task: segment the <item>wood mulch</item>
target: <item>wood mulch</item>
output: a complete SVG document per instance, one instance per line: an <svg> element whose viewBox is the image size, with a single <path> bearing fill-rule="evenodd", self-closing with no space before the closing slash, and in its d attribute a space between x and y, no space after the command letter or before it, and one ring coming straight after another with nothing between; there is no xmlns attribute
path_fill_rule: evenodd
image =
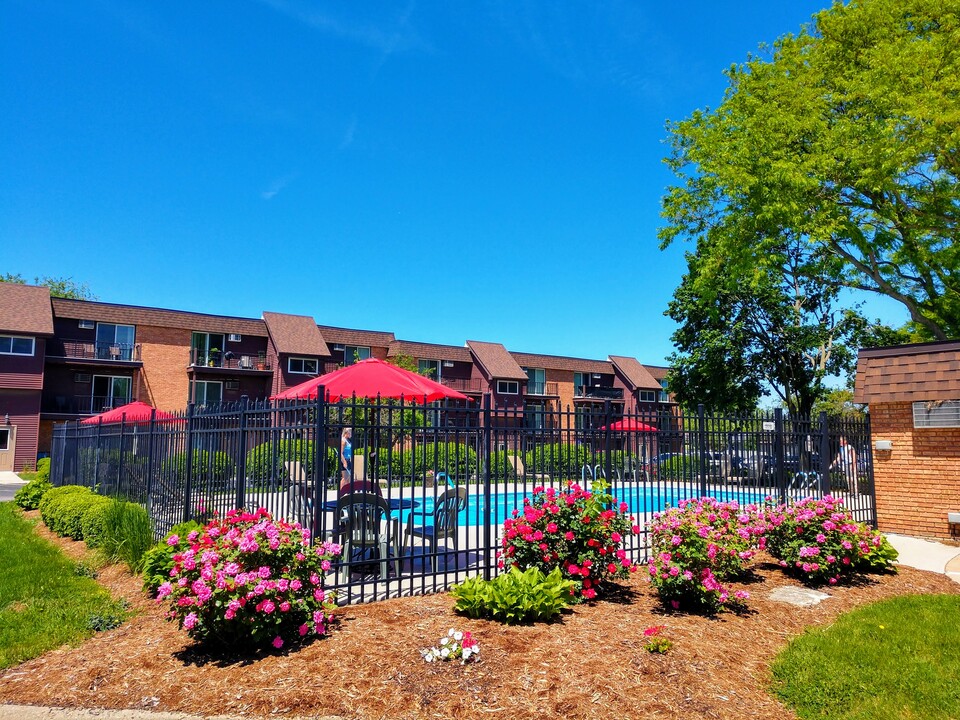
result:
<svg viewBox="0 0 960 720"><path fill-rule="evenodd" d="M557 623L516 627L458 617L447 594L404 598L340 609L340 622L331 636L292 650L251 657L216 657L197 649L140 590L140 581L116 566L103 569L98 579L116 595L127 598L138 612L133 619L74 648L62 648L0 673L0 703L93 708L132 708L253 717L334 715L349 718L504 718L527 717L602 718L791 718L796 716L768 692L770 662L791 638L809 627L827 625L843 612L887 597L919 593L959 593L960 586L944 576L910 569L827 590L832 597L814 608L799 608L769 600L773 589L797 584L770 562L760 562L750 582L734 586L750 591L749 612L713 617L665 613L640 572L613 598L572 609ZM436 644L450 627L471 631L480 643L480 663L423 663L419 650ZM643 630L657 624L675 645L665 656L643 650ZM53 537L39 522L36 529L78 560L88 556L84 544Z"/></svg>

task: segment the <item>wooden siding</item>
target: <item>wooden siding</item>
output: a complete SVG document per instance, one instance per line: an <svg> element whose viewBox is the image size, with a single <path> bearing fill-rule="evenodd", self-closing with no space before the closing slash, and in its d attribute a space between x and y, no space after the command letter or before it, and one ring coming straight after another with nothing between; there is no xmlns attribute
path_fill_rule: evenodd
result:
<svg viewBox="0 0 960 720"><path fill-rule="evenodd" d="M21 390L1 389L0 394L0 422L4 421L5 416L9 415L11 425L16 427L16 444L14 456L14 471L19 472L25 468L34 466L36 460L38 445L40 403L41 393L37 390Z"/></svg>

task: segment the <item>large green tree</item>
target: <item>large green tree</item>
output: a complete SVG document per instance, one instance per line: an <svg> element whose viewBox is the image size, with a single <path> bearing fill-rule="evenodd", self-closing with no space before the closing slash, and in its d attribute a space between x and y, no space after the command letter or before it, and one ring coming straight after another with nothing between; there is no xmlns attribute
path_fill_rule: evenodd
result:
<svg viewBox="0 0 960 720"><path fill-rule="evenodd" d="M851 0L817 14L808 28L779 40L770 50L728 70L729 87L720 106L671 125L671 167L681 181L664 197L661 239L664 246L679 238L710 243L711 260L703 257L699 271L704 286L721 270L743 278L781 246L785 235L802 240L816 262L804 267L822 274L814 279L824 288L845 288L882 294L905 305L916 328L927 338L960 338L960 69L960 0Z"/></svg>
<svg viewBox="0 0 960 720"><path fill-rule="evenodd" d="M33 285L49 287L51 296L58 297L85 300L97 300L86 283L79 283L70 278L44 276L34 278ZM4 282L20 284L27 284L25 278L20 274L5 273L0 275L0 282Z"/></svg>

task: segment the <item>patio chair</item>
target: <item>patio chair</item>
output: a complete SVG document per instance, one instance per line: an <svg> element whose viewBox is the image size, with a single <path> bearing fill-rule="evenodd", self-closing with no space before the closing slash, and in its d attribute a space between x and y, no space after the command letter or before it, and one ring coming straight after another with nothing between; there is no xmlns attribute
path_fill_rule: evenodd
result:
<svg viewBox="0 0 960 720"><path fill-rule="evenodd" d="M432 513L421 510L412 510L408 516L404 534L404 547L410 547L412 552L414 538L420 538L424 551L429 546L430 552L428 556L431 573L434 569L433 559L436 554L438 541L451 539L456 554L459 547L459 513L466 508L467 492L465 487L448 488L436 499ZM415 521L416 516L423 517L424 524L416 526ZM433 524L426 524L426 519L432 515Z"/></svg>
<svg viewBox="0 0 960 720"><path fill-rule="evenodd" d="M300 461L284 461L284 467L289 478L288 501L289 507L296 520L304 527L308 527L312 516L313 500L313 485L309 482L307 472Z"/></svg>
<svg viewBox="0 0 960 720"><path fill-rule="evenodd" d="M389 503L382 497L373 493L360 492L345 494L338 499L335 522L339 524L339 538L342 549L342 561L340 573L340 582L348 583L352 565L361 564L371 550L379 554L380 577L387 578L391 546L393 545L394 567L396 571L397 540L399 533L399 519L391 517Z"/></svg>

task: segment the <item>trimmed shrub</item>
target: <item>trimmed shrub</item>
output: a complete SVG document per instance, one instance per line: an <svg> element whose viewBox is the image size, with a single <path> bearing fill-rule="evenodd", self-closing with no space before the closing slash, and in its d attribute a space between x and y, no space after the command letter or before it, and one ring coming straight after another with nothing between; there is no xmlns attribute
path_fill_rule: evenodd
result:
<svg viewBox="0 0 960 720"><path fill-rule="evenodd" d="M227 453L220 451L211 453L205 450L195 449L192 454L192 473L194 482L198 484L211 484L215 486L225 486L227 482L235 473L235 465L232 459ZM161 472L174 475L178 481L183 480L186 475L186 464L187 456L186 452L181 452L168 457L161 465Z"/></svg>
<svg viewBox="0 0 960 720"><path fill-rule="evenodd" d="M286 480L288 476L284 463L293 461L300 462L302 467L309 473L312 469L314 454L314 443L310 440L294 440L266 441L254 447L247 452L245 460L247 477L257 481L275 481L281 479ZM327 447L327 473L332 476L337 473L338 455L334 448Z"/></svg>
<svg viewBox="0 0 960 720"><path fill-rule="evenodd" d="M78 535L77 539L82 539L82 530L80 523L87 499L94 496L89 488L78 486L63 486L49 490L44 494L39 504L39 508L42 520L51 531L61 536L71 536Z"/></svg>
<svg viewBox="0 0 960 720"><path fill-rule="evenodd" d="M571 482L567 490L559 492L553 488L536 487L532 498L525 498L522 512L515 509L503 527L502 550L498 552L498 567L505 568L516 566L523 571L533 566L546 574L559 567L563 577L576 583L574 595L577 599L592 599L605 590L610 581L625 577L628 572L636 570L636 565L628 559L621 545L626 535L640 533L626 503L619 504L607 491L608 485L602 480L593 482L592 491L587 491Z"/></svg>
<svg viewBox="0 0 960 720"><path fill-rule="evenodd" d="M526 452L524 458L525 469L528 473L549 474L556 478L574 478L579 477L583 466L591 463L592 456L589 448L583 445L575 444L553 443L533 447Z"/></svg>
<svg viewBox="0 0 960 720"><path fill-rule="evenodd" d="M47 457L38 460L36 466L36 479L44 481L49 481L51 468L51 459Z"/></svg>
<svg viewBox="0 0 960 720"><path fill-rule="evenodd" d="M490 453L490 477L492 482L509 482L516 481L518 477L516 468L517 454L507 451L495 451Z"/></svg>
<svg viewBox="0 0 960 720"><path fill-rule="evenodd" d="M17 491L14 497L14 501L16 505L24 510L33 510L37 509L44 494L53 488L52 484L47 480L41 479L39 473L35 478L31 480Z"/></svg>
<svg viewBox="0 0 960 720"><path fill-rule="evenodd" d="M428 472L444 472L452 479L473 477L479 468L476 452L466 445L452 442L427 442L418 444L411 450L380 450L375 461L377 476L381 479L391 478L394 484L419 484L424 482ZM359 456L364 455L363 448L359 448L354 453Z"/></svg>
<svg viewBox="0 0 960 720"><path fill-rule="evenodd" d="M549 621L559 614L571 601L577 583L563 578L559 567L555 567L547 576L534 566L522 572L513 565L508 572L486 581L479 575L451 588L450 593L456 600L455 610L473 618L490 617L506 624Z"/></svg>
<svg viewBox="0 0 960 720"><path fill-rule="evenodd" d="M191 520L173 526L165 538L144 553L142 565L142 569L144 580L144 590L153 597L162 583L170 580L170 572L174 566L174 555L185 548L180 547L181 537L186 543L191 532L199 532L204 526L197 521Z"/></svg>
<svg viewBox="0 0 960 720"><path fill-rule="evenodd" d="M154 538L152 524L146 509L137 503L114 500L105 509L103 519L103 530L100 542L100 547L104 555L112 562L124 562L131 572L137 572L141 569L143 554L154 545Z"/></svg>
<svg viewBox="0 0 960 720"><path fill-rule="evenodd" d="M98 495L94 495L83 511L81 517L81 526L83 538L89 548L99 548L103 538L105 517L108 508L111 504L111 499Z"/></svg>

